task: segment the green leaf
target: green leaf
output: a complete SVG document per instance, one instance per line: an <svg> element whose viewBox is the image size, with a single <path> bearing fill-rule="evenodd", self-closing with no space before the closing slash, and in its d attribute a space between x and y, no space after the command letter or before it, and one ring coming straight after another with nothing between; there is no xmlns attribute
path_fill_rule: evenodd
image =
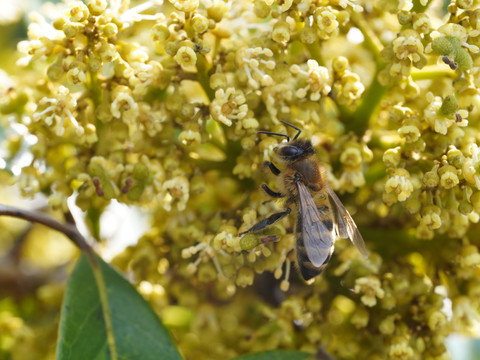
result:
<svg viewBox="0 0 480 360"><path fill-rule="evenodd" d="M127 280L107 264L97 257L104 283L106 295L111 316L109 317L112 330L111 339L115 340L115 348L112 350L111 342L107 341L107 329L104 318L104 314L100 296L92 265L86 256L82 254L70 278L63 303L57 348L57 359L81 360L110 359L116 354L118 359L158 359L173 360L182 359L168 331L147 303Z"/></svg>
<svg viewBox="0 0 480 360"><path fill-rule="evenodd" d="M312 354L297 351L277 350L272 351L265 351L238 357L231 359L232 360L301 360L314 359L314 355Z"/></svg>

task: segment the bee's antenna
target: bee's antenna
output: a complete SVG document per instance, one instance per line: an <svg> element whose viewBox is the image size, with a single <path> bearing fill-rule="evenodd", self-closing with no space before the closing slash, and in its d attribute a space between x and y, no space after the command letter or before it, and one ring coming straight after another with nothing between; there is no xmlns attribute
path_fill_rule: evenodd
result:
<svg viewBox="0 0 480 360"><path fill-rule="evenodd" d="M285 134L277 133L266 131L259 131L256 133L263 134L272 135L286 137L286 138L288 142L290 141L290 137L289 136Z"/></svg>
<svg viewBox="0 0 480 360"><path fill-rule="evenodd" d="M294 138L292 139L295 140L296 140L300 134L302 130L295 126L291 124L281 120L279 121L286 125L293 128L294 129L298 131Z"/></svg>

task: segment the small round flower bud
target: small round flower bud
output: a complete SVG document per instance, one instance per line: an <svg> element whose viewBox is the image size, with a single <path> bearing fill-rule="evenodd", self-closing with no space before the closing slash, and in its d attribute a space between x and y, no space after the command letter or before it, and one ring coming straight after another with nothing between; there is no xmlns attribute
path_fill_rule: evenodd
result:
<svg viewBox="0 0 480 360"><path fill-rule="evenodd" d="M105 0L91 0L87 1L87 6L91 14L95 16L98 16L103 14L107 6L107 1Z"/></svg>
<svg viewBox="0 0 480 360"><path fill-rule="evenodd" d="M309 26L305 26L300 32L300 41L305 44L310 44L314 43L317 39L317 35L315 30L314 28Z"/></svg>
<svg viewBox="0 0 480 360"><path fill-rule="evenodd" d="M222 19L224 15L228 10L227 4L222 1L217 1L211 6L207 8L207 13L208 17L216 22L220 22Z"/></svg>
<svg viewBox="0 0 480 360"><path fill-rule="evenodd" d="M467 9L471 8L473 4L473 0L456 0L456 5L461 9Z"/></svg>
<svg viewBox="0 0 480 360"><path fill-rule="evenodd" d="M440 179L438 172L439 165L437 164L429 171L425 173L423 178L423 182L426 187L433 188L439 185Z"/></svg>
<svg viewBox="0 0 480 360"><path fill-rule="evenodd" d="M405 25L411 22L412 20L412 14L410 11L402 10L397 15L398 20L400 24L401 25Z"/></svg>
<svg viewBox="0 0 480 360"><path fill-rule="evenodd" d="M335 58L334 58L332 62L332 67L335 73L341 76L342 76L349 67L349 64L348 59L342 56L340 56Z"/></svg>
<svg viewBox="0 0 480 360"><path fill-rule="evenodd" d="M289 41L290 39L290 29L288 23L284 21L279 21L273 26L272 35L272 39L277 42L280 43L284 43Z"/></svg>
<svg viewBox="0 0 480 360"><path fill-rule="evenodd" d="M398 132L401 137L404 138L407 143L411 143L417 141L420 137L421 133L418 127L414 125L405 125L400 128L399 128Z"/></svg>
<svg viewBox="0 0 480 360"><path fill-rule="evenodd" d="M205 17L203 15L196 13L191 20L192 27L195 32L199 34L203 34L205 32L209 29L209 20Z"/></svg>
<svg viewBox="0 0 480 360"><path fill-rule="evenodd" d="M478 190L477 192L473 193L470 198L470 203L472 204L473 208L476 212L480 213L480 193Z"/></svg>
<svg viewBox="0 0 480 360"><path fill-rule="evenodd" d="M383 156L383 161L387 167L397 167L401 159L401 148L399 147L395 147L397 148L393 148L386 150Z"/></svg>
<svg viewBox="0 0 480 360"><path fill-rule="evenodd" d="M255 275L253 269L245 267L242 267L238 272L237 276L235 281L237 286L244 287L252 285Z"/></svg>
<svg viewBox="0 0 480 360"><path fill-rule="evenodd" d="M447 153L447 159L450 164L454 165L457 169L461 169L465 160L465 157L461 151L454 146L450 146L450 147Z"/></svg>
<svg viewBox="0 0 480 360"><path fill-rule="evenodd" d="M62 66L58 64L52 64L47 70L47 75L53 83L54 82L61 80L64 74L65 74L64 70Z"/></svg>
<svg viewBox="0 0 480 360"><path fill-rule="evenodd" d="M168 29L165 25L157 23L152 29L152 37L154 41L164 42L165 41L169 38L170 34L169 30Z"/></svg>
<svg viewBox="0 0 480 360"><path fill-rule="evenodd" d="M118 33L118 28L116 24L112 23L108 23L101 28L101 30L103 33L107 38L111 38L117 35Z"/></svg>
<svg viewBox="0 0 480 360"><path fill-rule="evenodd" d="M254 8L253 10L256 16L263 19L269 16L271 8L270 6L266 4L263 0L257 0L256 2L255 0Z"/></svg>
<svg viewBox="0 0 480 360"><path fill-rule="evenodd" d="M74 38L77 34L79 30L79 29L78 25L70 22L66 22L63 26L63 29L62 29L65 35L68 39Z"/></svg>
<svg viewBox="0 0 480 360"><path fill-rule="evenodd" d="M81 2L73 2L75 3L71 3L70 18L71 22L84 22L87 18L89 15L89 11L87 6Z"/></svg>

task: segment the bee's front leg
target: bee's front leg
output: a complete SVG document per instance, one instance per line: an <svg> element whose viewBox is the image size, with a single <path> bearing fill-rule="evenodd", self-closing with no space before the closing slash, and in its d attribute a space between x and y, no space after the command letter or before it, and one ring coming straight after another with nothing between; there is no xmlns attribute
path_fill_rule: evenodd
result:
<svg viewBox="0 0 480 360"><path fill-rule="evenodd" d="M269 188L266 184L262 184L262 187L265 192L270 196L274 198L278 198L285 197L285 195L279 192L276 192Z"/></svg>
<svg viewBox="0 0 480 360"><path fill-rule="evenodd" d="M264 166L268 167L272 173L276 176L278 176L279 175L281 171L271 162L270 161L266 161L262 164L264 164Z"/></svg>
<svg viewBox="0 0 480 360"><path fill-rule="evenodd" d="M254 225L249 229L239 234L239 236L241 236L249 232L253 232L262 230L268 226L269 226L286 216L291 213L291 209L289 208L288 207L285 211L277 213L271 215L267 218L259 222Z"/></svg>

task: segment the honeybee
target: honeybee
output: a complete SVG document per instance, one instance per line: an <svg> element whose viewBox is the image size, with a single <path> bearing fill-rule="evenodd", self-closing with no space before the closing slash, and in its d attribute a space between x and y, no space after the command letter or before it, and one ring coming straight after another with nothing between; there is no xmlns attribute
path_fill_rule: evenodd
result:
<svg viewBox="0 0 480 360"><path fill-rule="evenodd" d="M269 217L257 223L240 235L261 230L287 216L293 211L298 216L295 227L297 263L302 276L306 281L320 274L326 267L333 253L336 238L349 238L364 257L368 257L368 253L363 239L350 214L345 208L327 181L325 169L316 156L314 149L310 141L306 139L297 139L302 131L288 122L281 121L286 125L298 131L292 141L288 135L266 131L259 131L258 133L285 137L287 141L282 143L274 149L278 161L284 166L284 170L279 170L273 163L268 161L264 163L278 179L279 192L272 190L265 183L261 186L267 194L273 198L286 198L287 207L284 211L270 215Z"/></svg>

